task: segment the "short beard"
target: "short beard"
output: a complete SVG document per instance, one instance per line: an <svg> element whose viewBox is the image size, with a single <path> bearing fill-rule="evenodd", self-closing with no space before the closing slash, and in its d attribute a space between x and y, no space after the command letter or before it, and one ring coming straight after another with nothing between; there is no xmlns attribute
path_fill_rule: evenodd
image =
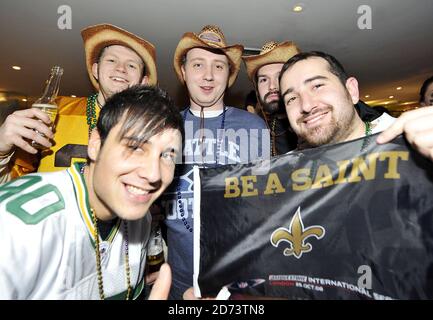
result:
<svg viewBox="0 0 433 320"><path fill-rule="evenodd" d="M343 116L337 121L335 118L334 107L329 105L327 108L331 112L332 116L331 122L325 126L320 126L310 129L310 130L297 133L298 137L298 149L312 148L324 145L338 143L344 141L351 134L353 125L355 120L356 112L354 108L346 112L348 113L343 113ZM319 112L324 109L320 110L316 110Z"/></svg>

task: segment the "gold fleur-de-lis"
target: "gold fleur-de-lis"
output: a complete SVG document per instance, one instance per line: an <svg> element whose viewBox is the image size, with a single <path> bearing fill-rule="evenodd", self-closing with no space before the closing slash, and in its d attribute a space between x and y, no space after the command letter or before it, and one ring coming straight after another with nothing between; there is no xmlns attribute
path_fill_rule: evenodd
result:
<svg viewBox="0 0 433 320"><path fill-rule="evenodd" d="M321 226L312 226L305 228L301 217L300 210L299 206L295 214L292 218L290 223L289 230L283 227L276 229L272 234L270 240L272 245L277 248L281 241L289 242L290 248L285 248L283 252L284 256L288 256L292 255L298 259L301 258L303 253L311 252L313 246L309 243L305 243L306 239L313 236L318 239L322 239L325 234L325 229Z"/></svg>

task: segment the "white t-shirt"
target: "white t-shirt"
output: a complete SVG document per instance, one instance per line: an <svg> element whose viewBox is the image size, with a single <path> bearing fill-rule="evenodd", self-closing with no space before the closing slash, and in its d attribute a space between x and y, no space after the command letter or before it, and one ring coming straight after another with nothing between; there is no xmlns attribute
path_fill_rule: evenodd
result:
<svg viewBox="0 0 433 320"><path fill-rule="evenodd" d="M372 134L375 134L381 132L385 130L393 124L396 120L397 119L393 117L386 113L383 113L381 116L371 122L372 132Z"/></svg>
<svg viewBox="0 0 433 320"><path fill-rule="evenodd" d="M68 169L58 172L27 175L12 181L0 187L0 299L99 299L95 247L93 234L94 226L91 217L87 191L84 180L79 171L79 164L75 164ZM118 220L105 240L100 239L101 265L105 298L125 298L127 287L126 283L124 223L127 223L130 276L133 296L137 296L143 287L146 252L146 244L149 236L151 215L147 214L142 220L126 222Z"/></svg>

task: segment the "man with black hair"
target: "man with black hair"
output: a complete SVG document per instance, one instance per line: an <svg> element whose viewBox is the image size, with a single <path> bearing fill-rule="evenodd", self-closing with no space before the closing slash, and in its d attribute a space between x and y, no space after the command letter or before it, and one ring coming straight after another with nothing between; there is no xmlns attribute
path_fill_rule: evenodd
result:
<svg viewBox="0 0 433 320"><path fill-rule="evenodd" d="M359 138L385 130L396 120L385 113L373 121L363 121L356 111L354 106L359 100L358 81L353 77L349 77L340 63L331 55L316 51L312 52L299 53L287 61L281 69L280 78L280 92L291 127L298 137L298 149L310 148L322 145L343 142Z"/></svg>
<svg viewBox="0 0 433 320"><path fill-rule="evenodd" d="M66 170L48 173L29 174L14 180L0 187L0 299L132 299L138 297L144 286L144 274L146 258L146 245L149 237L151 217L147 213L150 206L162 193L172 181L177 157L181 154L183 127L182 119L167 93L155 87L135 86L114 95L108 99L102 110L95 129L90 135L88 147L88 162L76 163ZM170 268L166 265L161 268L159 280L155 284L150 299L163 299L167 297L171 280Z"/></svg>
<svg viewBox="0 0 433 320"><path fill-rule="evenodd" d="M243 58L249 78L253 84L259 101L258 108L258 113L265 121L271 133L271 146L272 155L277 155L286 153L297 148L297 139L296 135L291 128L283 105L279 97L279 76L284 63L289 59L300 52L299 48L292 42L283 42L279 43L271 41L264 44L258 55L244 56ZM383 112L373 109L360 100L355 105L356 110L363 121L373 122L380 117Z"/></svg>

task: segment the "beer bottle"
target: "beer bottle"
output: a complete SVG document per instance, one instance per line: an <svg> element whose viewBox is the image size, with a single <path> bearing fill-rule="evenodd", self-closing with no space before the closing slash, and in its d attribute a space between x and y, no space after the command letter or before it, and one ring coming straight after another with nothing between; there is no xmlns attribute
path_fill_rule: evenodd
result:
<svg viewBox="0 0 433 320"><path fill-rule="evenodd" d="M164 256L164 252L162 235L160 225L158 221L152 223L151 232L147 248L147 261L148 273L158 272L165 259Z"/></svg>
<svg viewBox="0 0 433 320"><path fill-rule="evenodd" d="M51 122L53 126L57 115L57 105L55 101L58 94L60 84L60 80L63 73L63 68L59 66L55 66L51 68L51 72L46 84L43 95L32 104L32 108L37 108L43 111L49 115ZM32 140L32 146L38 149L44 149L45 147L39 144ZM44 134L37 132L41 135Z"/></svg>

